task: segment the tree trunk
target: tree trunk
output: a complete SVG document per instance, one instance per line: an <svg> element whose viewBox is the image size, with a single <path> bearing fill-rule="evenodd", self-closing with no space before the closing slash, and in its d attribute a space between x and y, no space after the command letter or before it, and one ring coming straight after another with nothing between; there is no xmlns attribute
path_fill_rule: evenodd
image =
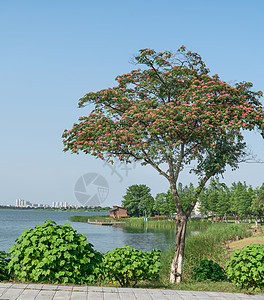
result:
<svg viewBox="0 0 264 300"><path fill-rule="evenodd" d="M256 229L258 226L258 218L259 217L255 216L255 223Z"/></svg>
<svg viewBox="0 0 264 300"><path fill-rule="evenodd" d="M175 252L171 266L170 277L170 283L181 283L182 273L183 260L184 254L185 242L185 238L187 221L188 217L182 212L183 213L178 213L176 216L176 225L175 246Z"/></svg>

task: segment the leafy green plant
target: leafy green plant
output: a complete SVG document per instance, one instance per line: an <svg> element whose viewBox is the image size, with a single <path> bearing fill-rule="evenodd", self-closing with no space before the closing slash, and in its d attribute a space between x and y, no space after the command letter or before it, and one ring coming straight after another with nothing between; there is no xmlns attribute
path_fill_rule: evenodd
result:
<svg viewBox="0 0 264 300"><path fill-rule="evenodd" d="M118 282L122 287L131 286L135 286L139 280L146 280L157 279L159 275L160 263L160 250L154 249L150 252L144 251L140 251L130 247L127 245L125 245L120 248L116 248L115 250L109 251L104 255L101 270L101 276L103 281L110 282Z"/></svg>
<svg viewBox="0 0 264 300"><path fill-rule="evenodd" d="M8 264L10 260L8 257L8 253L7 253L4 251L0 251L0 281L5 281L10 279L10 275L8 271Z"/></svg>
<svg viewBox="0 0 264 300"><path fill-rule="evenodd" d="M23 281L43 282L64 283L74 283L78 284L95 282L96 276L96 272L101 261L102 255L93 249L93 245L88 243L85 236L77 233L67 222L65 225L58 225L52 221L47 221L41 225L36 225L34 229L27 229L16 239L16 243L10 248L11 259L8 265L9 269L13 271L17 279Z"/></svg>
<svg viewBox="0 0 264 300"><path fill-rule="evenodd" d="M264 245L256 244L252 244L244 247L240 250L236 250L231 256L226 266L226 271L228 278L232 281L238 286L249 289L249 290L253 290L257 288L264 288Z"/></svg>
<svg viewBox="0 0 264 300"><path fill-rule="evenodd" d="M209 280L216 281L221 281L226 279L225 273L223 268L218 264L212 261L213 260L204 259L197 263L193 268L192 279L199 281Z"/></svg>

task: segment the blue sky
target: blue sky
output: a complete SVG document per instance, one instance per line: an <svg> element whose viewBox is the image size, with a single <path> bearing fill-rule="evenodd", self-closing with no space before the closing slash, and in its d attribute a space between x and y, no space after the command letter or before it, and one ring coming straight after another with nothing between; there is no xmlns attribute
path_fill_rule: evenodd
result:
<svg viewBox="0 0 264 300"><path fill-rule="evenodd" d="M79 204L74 194L75 183L85 173L97 173L106 178L109 186L109 194L103 205L119 205L128 185L144 183L150 187L153 195L167 190L169 186L165 180L149 167L141 167L139 163L127 173L118 166L120 177L101 161L84 154L74 155L62 152L63 146L61 136L64 129L70 129L79 116L88 114L91 108L77 109L78 99L88 92L98 90L115 85L114 77L134 69L129 60L139 49L149 47L159 51L168 50L173 51L182 45L200 54L213 74L217 73L222 80L229 82L246 80L254 83L254 89L264 91L263 58L264 2L260 0L250 1L237 0L227 1L196 0L184 1L171 0L167 1L88 1L59 1L17 1L0 1L0 35L1 41L0 54L1 106L0 113L1 137L0 160L0 179L1 185L0 204L14 204L17 197L33 202L50 204L54 201L66 201L73 204ZM224 182L229 185L235 181L245 181L255 187L261 185L264 180L264 164L241 164L240 169L231 173L229 169L225 174ZM246 137L253 151L264 161L264 141L254 132ZM195 183L195 179L185 172L179 180L185 184Z"/></svg>

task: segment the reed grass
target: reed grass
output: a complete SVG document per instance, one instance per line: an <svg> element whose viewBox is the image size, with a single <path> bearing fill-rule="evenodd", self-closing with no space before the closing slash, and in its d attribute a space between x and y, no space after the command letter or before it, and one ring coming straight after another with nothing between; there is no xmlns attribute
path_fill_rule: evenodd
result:
<svg viewBox="0 0 264 300"><path fill-rule="evenodd" d="M135 218L122 218L118 220L110 218L109 216L74 216L70 217L70 222L83 222L87 223L89 219L90 221L107 222L125 222L125 226L131 228L152 228L171 229L175 229L176 225L175 218L161 217L153 217L147 218L147 220L141 217ZM192 220L188 222L187 228L193 230L199 230L206 229L211 226L212 223L208 222L203 222L199 220Z"/></svg>
<svg viewBox="0 0 264 300"><path fill-rule="evenodd" d="M224 267L227 260L227 252L224 246L224 243L229 240L234 240L235 236L240 236L242 238L250 236L251 232L248 230L248 226L244 224L212 224L208 229L196 235L190 235L186 237L185 251L184 255L183 272L183 279L187 280L191 280L191 275L193 266L199 261L207 258L216 262L221 266ZM174 247L172 247L166 251L162 253L162 258L161 280L167 282L169 279L169 274L170 266L174 253Z"/></svg>
<svg viewBox="0 0 264 300"><path fill-rule="evenodd" d="M147 218L147 221L142 218L134 218L124 219L125 223L126 223L126 227L137 228L158 228L171 229L175 229L176 225L175 218L167 218L169 217L164 218L150 217L152 218ZM188 229L197 230L207 229L213 223L207 222L203 222L199 220L193 220L188 222Z"/></svg>
<svg viewBox="0 0 264 300"><path fill-rule="evenodd" d="M81 222L88 223L88 220L95 222L95 221L102 222L114 222L116 221L110 218L111 217L103 216L73 216L68 219L72 222Z"/></svg>

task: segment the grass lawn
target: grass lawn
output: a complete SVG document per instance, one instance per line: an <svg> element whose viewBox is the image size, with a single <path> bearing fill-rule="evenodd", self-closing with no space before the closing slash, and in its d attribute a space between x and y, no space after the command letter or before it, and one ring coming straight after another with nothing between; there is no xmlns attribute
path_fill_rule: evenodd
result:
<svg viewBox="0 0 264 300"><path fill-rule="evenodd" d="M238 249L242 249L245 246L247 246L251 244L260 244L264 245L264 226L262 226L262 232L258 232L258 233L251 237L249 237L236 241L231 242L228 246L230 247L229 251L232 252Z"/></svg>

